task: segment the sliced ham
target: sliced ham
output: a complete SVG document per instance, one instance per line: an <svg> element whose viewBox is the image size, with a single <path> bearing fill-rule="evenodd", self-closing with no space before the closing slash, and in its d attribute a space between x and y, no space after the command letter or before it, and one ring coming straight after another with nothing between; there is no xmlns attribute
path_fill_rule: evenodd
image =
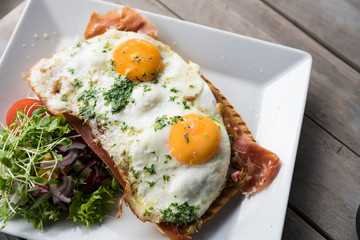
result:
<svg viewBox="0 0 360 240"><path fill-rule="evenodd" d="M244 133L240 130L238 130L238 140L233 142L232 149L234 154L233 163L236 170L231 174L232 180L236 182L242 181L241 191L246 194L250 194L258 191L267 185L271 180L275 176L279 166L279 157L275 154L268 150L262 147L256 143L248 139Z"/></svg>
<svg viewBox="0 0 360 240"><path fill-rule="evenodd" d="M131 31L136 32L143 33L152 37L158 40L157 31L153 25L147 21L147 19L137 12L128 6L124 6L121 13L120 13L115 9L104 14L99 14L95 12L92 14L84 35L85 39L88 39L101 34L105 33L107 29L116 29L122 31Z"/></svg>
<svg viewBox="0 0 360 240"><path fill-rule="evenodd" d="M228 132L233 138L231 149L232 153L232 157L231 161L232 165L231 173L231 178L238 186L241 191L246 194L250 194L259 191L270 183L273 178L276 174L280 166L279 157L272 152L262 147L256 143L251 133L240 116L235 110L234 108L215 86L204 77L203 78L210 87L218 103L221 104L221 113Z"/></svg>

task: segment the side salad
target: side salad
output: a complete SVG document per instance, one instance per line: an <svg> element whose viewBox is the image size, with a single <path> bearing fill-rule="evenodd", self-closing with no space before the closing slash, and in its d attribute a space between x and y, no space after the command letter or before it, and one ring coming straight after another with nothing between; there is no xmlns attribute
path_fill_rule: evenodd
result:
<svg viewBox="0 0 360 240"><path fill-rule="evenodd" d="M7 127L3 126L0 130L0 214L1 228L5 227L9 221L16 216L20 216L31 222L34 228L42 229L48 224L64 218L87 225L97 222L102 222L109 205L116 202L116 197L123 192L123 188L113 176L110 171L97 155L86 145L82 139L67 122L63 115L54 116L41 105L40 101L33 99L23 99L14 104L10 109L6 117Z"/></svg>

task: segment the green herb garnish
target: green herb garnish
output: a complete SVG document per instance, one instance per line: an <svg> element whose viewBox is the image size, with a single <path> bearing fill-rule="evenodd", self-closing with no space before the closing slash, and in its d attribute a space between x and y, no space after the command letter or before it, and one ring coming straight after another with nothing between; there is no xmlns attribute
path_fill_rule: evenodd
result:
<svg viewBox="0 0 360 240"><path fill-rule="evenodd" d="M184 225L194 221L198 223L198 218L196 214L196 210L198 210L200 206L192 206L185 202L181 205L176 202L173 203L172 202L168 208L164 210L159 210L162 214L162 219L164 222L168 222L175 223L178 225Z"/></svg>
<svg viewBox="0 0 360 240"><path fill-rule="evenodd" d="M188 133L184 135L184 137L188 144L189 142L189 138Z"/></svg>
<svg viewBox="0 0 360 240"><path fill-rule="evenodd" d="M152 181L152 182L147 181L147 182L151 188L152 187L156 184L156 181Z"/></svg>
<svg viewBox="0 0 360 240"><path fill-rule="evenodd" d="M86 122L90 121L91 119L95 118L96 115L93 108L88 106L81 106L79 109L79 116Z"/></svg>
<svg viewBox="0 0 360 240"><path fill-rule="evenodd" d="M168 120L166 115L164 115L160 117L157 117L155 121L155 125L154 128L155 132L162 129L166 126L167 120Z"/></svg>
<svg viewBox="0 0 360 240"><path fill-rule="evenodd" d="M152 175L156 174L155 167L154 169L154 165L153 163L150 167L144 166L144 168L143 169L151 175Z"/></svg>
<svg viewBox="0 0 360 240"><path fill-rule="evenodd" d="M71 68L68 68L68 72L72 74L74 74L75 70Z"/></svg>
<svg viewBox="0 0 360 240"><path fill-rule="evenodd" d="M133 169L135 168L131 166L130 168L130 172L132 173L136 180L137 178L138 180L139 175L140 174Z"/></svg>
<svg viewBox="0 0 360 240"><path fill-rule="evenodd" d="M188 106L186 101L182 101L184 108L185 109L190 109L190 107Z"/></svg>
<svg viewBox="0 0 360 240"><path fill-rule="evenodd" d="M124 79L126 80L116 80L114 84L112 85L111 89L106 92L103 93L104 98L106 102L105 105L113 104L112 105L112 110L111 110L113 114L118 113L123 109L124 109L129 102L129 99L131 95L134 88L137 84L132 81L128 79Z"/></svg>

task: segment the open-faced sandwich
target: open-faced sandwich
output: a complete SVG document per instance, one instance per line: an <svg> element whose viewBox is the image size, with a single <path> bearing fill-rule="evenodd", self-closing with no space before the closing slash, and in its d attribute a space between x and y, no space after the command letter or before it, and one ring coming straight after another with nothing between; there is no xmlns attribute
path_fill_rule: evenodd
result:
<svg viewBox="0 0 360 240"><path fill-rule="evenodd" d="M104 161L125 188L123 198L132 211L140 220L155 223L160 230L172 239L186 239L217 212L233 195L240 191L247 195L257 192L269 183L279 169L279 158L273 153L256 144L253 137L242 119L223 95L207 80L201 74L199 65L192 62L187 63L167 45L157 40L157 33L153 25L137 12L125 6L120 14L116 11L101 15L94 13L86 30L85 39L74 46L62 50L48 59L42 59L32 67L27 79L31 87L52 114L64 114L67 120L77 131L98 156Z"/></svg>

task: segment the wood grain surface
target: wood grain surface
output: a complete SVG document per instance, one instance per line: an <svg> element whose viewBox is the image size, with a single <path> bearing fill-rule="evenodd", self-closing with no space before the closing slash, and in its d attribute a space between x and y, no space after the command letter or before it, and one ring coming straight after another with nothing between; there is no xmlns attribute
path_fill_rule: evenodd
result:
<svg viewBox="0 0 360 240"><path fill-rule="evenodd" d="M355 214L360 202L360 64L360 2L356 0L321 0L317 1L277 0L215 0L211 1L199 0L180 1L176 0L111 0L110 2L125 4L148 11L252 37L301 49L310 53L313 58L313 64L305 114L296 162L293 180L283 234L283 239L358 239L355 230Z"/></svg>
<svg viewBox="0 0 360 240"><path fill-rule="evenodd" d="M352 0L319 0L315 1L309 0L296 1L280 0L263 0L271 7L278 11L287 18L293 22L310 36L318 41L336 55L337 55L358 71L360 71L360 13L360 1Z"/></svg>
<svg viewBox="0 0 360 240"><path fill-rule="evenodd" d="M306 239L309 240L311 239L324 240L326 239L315 230L302 219L295 213L290 209L287 210L286 217L285 226L282 239L285 240L302 240Z"/></svg>

